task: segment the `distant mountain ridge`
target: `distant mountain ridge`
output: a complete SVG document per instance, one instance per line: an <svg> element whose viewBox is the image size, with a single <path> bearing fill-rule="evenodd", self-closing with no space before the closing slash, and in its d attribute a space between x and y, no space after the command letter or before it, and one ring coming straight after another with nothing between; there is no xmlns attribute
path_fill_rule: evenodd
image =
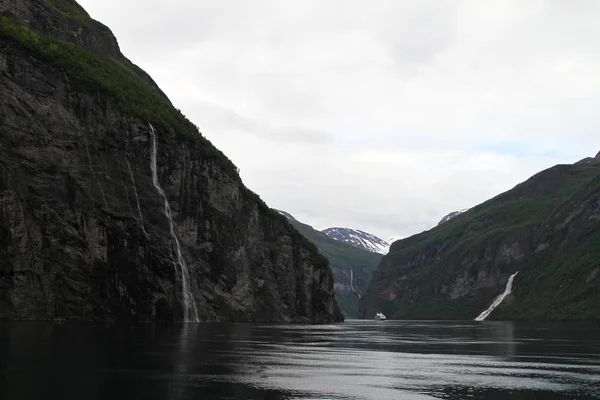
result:
<svg viewBox="0 0 600 400"><path fill-rule="evenodd" d="M382 254L387 254L391 245L373 234L372 234L359 230L349 228L333 227L320 231L333 239L347 243L355 247L371 252Z"/></svg>
<svg viewBox="0 0 600 400"><path fill-rule="evenodd" d="M360 317L371 318L378 311L393 319L474 319L506 290L507 282L516 275L511 293L491 315L491 319L528 320L600 320L600 167L600 155L572 165L558 165L540 172L512 189L495 197L432 229L395 242L373 274L368 290L360 301Z"/></svg>
<svg viewBox="0 0 600 400"><path fill-rule="evenodd" d="M305 237L316 245L319 251L328 259L334 278L334 287L338 303L342 311L347 317L356 318L358 314L358 300L364 294L371 279L372 272L377 266L381 260L382 254L372 252L342 241L334 239L309 225L299 221L286 211L276 210L280 214L287 218L290 223Z"/></svg>

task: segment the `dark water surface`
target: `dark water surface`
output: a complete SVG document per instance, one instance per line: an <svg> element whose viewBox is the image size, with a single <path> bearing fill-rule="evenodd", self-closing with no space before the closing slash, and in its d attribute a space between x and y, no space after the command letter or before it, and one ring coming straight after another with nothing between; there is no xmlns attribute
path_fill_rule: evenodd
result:
<svg viewBox="0 0 600 400"><path fill-rule="evenodd" d="M490 399L585 399L600 398L600 327L592 324L528 324L497 322L465 322L350 321L337 325L283 325L215 324L165 325L153 324L111 325L98 324L0 323L0 399L273 399Z"/></svg>

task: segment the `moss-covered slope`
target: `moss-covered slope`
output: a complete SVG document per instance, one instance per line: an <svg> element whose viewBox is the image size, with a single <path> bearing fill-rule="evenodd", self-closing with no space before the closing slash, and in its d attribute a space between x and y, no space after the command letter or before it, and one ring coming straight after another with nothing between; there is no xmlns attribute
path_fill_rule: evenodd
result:
<svg viewBox="0 0 600 400"><path fill-rule="evenodd" d="M513 189L494 198L429 231L395 242L374 273L367 295L361 303L361 315L367 317L379 310L395 318L438 319L473 319L503 290L510 274L519 271L514 283L513 294L492 314L490 318L525 319L600 319L600 166L593 158L592 161L573 165L559 165L539 173Z"/></svg>

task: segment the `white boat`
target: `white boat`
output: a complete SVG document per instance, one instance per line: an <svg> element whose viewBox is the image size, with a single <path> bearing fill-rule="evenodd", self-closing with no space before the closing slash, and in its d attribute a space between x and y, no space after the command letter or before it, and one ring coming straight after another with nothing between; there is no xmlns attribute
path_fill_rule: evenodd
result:
<svg viewBox="0 0 600 400"><path fill-rule="evenodd" d="M375 315L374 319L376 320L383 321L385 321L387 319L385 315L379 312Z"/></svg>

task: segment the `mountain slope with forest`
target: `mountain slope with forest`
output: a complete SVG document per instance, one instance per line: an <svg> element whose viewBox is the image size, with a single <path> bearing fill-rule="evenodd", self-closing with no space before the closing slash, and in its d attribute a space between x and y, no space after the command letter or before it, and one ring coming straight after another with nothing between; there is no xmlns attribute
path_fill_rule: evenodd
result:
<svg viewBox="0 0 600 400"><path fill-rule="evenodd" d="M278 211L287 218L298 231L317 246L320 251L329 261L334 276L336 296L343 313L348 317L355 319L358 315L358 300L365 292L370 281L372 272L380 262L382 255L378 253L370 252L343 242L331 238L324 233L315 229L311 226L300 222L287 212Z"/></svg>
<svg viewBox="0 0 600 400"><path fill-rule="evenodd" d="M597 320L600 316L600 155L573 165L558 165L541 172L510 190L426 232L395 242L374 273L366 295L361 301L361 317L369 317L379 310L394 318L419 319L474 319L497 296L503 292L509 276L520 271L514 281L513 292L489 318L502 319Z"/></svg>
<svg viewBox="0 0 600 400"><path fill-rule="evenodd" d="M1 0L0 9L0 317L24 319L176 320L189 319L207 321L338 321L343 319L335 300L333 277L327 261L315 246L244 186L233 163L209 142L173 105L147 74L122 55L111 30L93 19L73 0Z"/></svg>

